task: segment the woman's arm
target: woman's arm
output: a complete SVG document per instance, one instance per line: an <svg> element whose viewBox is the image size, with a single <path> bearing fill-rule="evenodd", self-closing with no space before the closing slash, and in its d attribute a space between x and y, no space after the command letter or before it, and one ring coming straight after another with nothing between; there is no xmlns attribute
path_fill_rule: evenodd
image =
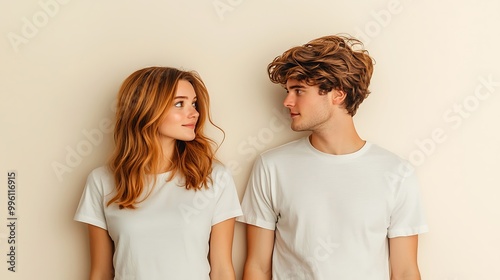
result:
<svg viewBox="0 0 500 280"><path fill-rule="evenodd" d="M114 276L113 259L114 248L114 244L107 231L99 227L94 226L89 224L88 227L90 248L91 266L90 276L90 280L113 280Z"/></svg>
<svg viewBox="0 0 500 280"><path fill-rule="evenodd" d="M235 222L235 218L232 218L216 224L212 226L210 241L210 248L209 257L211 269L210 278L214 280L235 280L235 274L232 261L232 249L234 230Z"/></svg>

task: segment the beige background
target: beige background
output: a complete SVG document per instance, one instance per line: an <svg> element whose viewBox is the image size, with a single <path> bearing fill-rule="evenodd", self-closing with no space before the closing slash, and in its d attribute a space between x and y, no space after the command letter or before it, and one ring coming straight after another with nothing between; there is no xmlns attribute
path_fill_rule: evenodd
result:
<svg viewBox="0 0 500 280"><path fill-rule="evenodd" d="M151 65L171 66L197 70L206 82L212 97L213 118L227 133L218 156L232 168L241 198L255 154L301 136L290 131L281 104L284 90L268 81L265 68L272 59L286 49L320 36L345 32L361 37L377 62L372 82L372 94L361 106L355 120L362 137L391 150L408 159L417 167L431 232L421 236L419 259L423 278L434 280L461 280L500 279L500 206L499 173L500 68L499 1L422 1L398 0L350 1L255 1L233 0L161 1L1 0L0 5L0 95L1 136L0 157L0 261L0 279L49 279L53 280L86 279L88 268L88 246L85 226L71 221L89 170L104 163L112 147L109 122L113 117L113 101L121 81L134 70ZM7 170L18 170L18 230L17 273L8 272L5 260L7 252ZM234 257L237 273L240 278L245 253L243 227L238 225L235 234ZM211 135L220 141L221 134L211 130Z"/></svg>

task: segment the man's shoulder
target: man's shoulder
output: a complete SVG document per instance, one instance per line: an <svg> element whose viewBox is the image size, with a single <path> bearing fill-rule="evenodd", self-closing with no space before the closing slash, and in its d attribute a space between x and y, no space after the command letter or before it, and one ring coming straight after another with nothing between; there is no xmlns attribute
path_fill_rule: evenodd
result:
<svg viewBox="0 0 500 280"><path fill-rule="evenodd" d="M267 150L263 152L260 156L264 158L272 158L279 157L283 155L289 155L294 153L303 151L307 146L305 140L306 142L307 137L303 137L286 143L281 145Z"/></svg>
<svg viewBox="0 0 500 280"><path fill-rule="evenodd" d="M401 158L396 153L379 145L375 143L367 141L369 142L366 142L370 144L370 152L373 154L384 156L392 157L397 158Z"/></svg>
<svg viewBox="0 0 500 280"><path fill-rule="evenodd" d="M368 154L367 152L367 157L372 161L376 162L379 164L385 163L391 166L394 165L409 164L409 162L394 152L387 149L383 147L373 143L370 143L370 148Z"/></svg>

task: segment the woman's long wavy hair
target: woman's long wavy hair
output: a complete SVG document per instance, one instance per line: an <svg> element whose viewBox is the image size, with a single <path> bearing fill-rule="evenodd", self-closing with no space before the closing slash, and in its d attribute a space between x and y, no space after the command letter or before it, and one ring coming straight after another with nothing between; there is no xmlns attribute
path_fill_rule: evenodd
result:
<svg viewBox="0 0 500 280"><path fill-rule="evenodd" d="M171 160L169 181L177 174L183 176L185 188L197 190L208 187L212 181L211 174L213 161L216 161L214 148L217 144L203 133L206 120L222 131L219 127L212 122L209 110L209 95L205 85L198 74L193 71L182 71L174 68L164 67L149 67L137 71L130 75L123 83L119 91L114 132L115 148L108 165L114 176L116 195L108 202L108 206L113 203L117 203L120 209L126 208L133 209L150 194L150 190L141 198L149 183L156 184L156 174L163 172L160 168L161 162ZM199 116L195 129L195 139L191 141L176 140L174 153L172 159L164 159L159 134L159 126L166 113L172 106L179 80L184 80L190 82L196 93Z"/></svg>
<svg viewBox="0 0 500 280"><path fill-rule="evenodd" d="M271 81L278 84L285 85L288 79L294 79L305 82L311 86L318 85L320 89L320 95L329 92L333 89L343 91L347 94L344 103L344 107L351 116L354 116L359 106L370 93L368 88L373 71L373 62L367 51L363 49L362 42L349 36L339 35L340 36L332 35L315 39L301 46L293 47L274 59L268 66L268 74ZM361 50L353 50L359 46Z"/></svg>

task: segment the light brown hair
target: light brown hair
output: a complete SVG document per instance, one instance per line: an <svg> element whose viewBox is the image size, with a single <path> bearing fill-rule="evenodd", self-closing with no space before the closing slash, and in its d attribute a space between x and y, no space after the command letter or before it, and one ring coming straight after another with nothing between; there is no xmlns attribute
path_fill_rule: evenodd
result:
<svg viewBox="0 0 500 280"><path fill-rule="evenodd" d="M145 189L152 177L156 183L156 174L160 173L159 167L163 154L158 131L162 118L172 105L179 80L184 80L190 82L195 91L197 99L197 109L199 116L195 129L195 139L191 141L185 141L177 140L170 168L170 180L177 174L181 175L184 179L185 188L197 190L208 186L212 181L211 175L213 161L215 161L214 142L205 135L203 130L206 120L218 128L211 120L209 110L209 95L205 85L198 74L193 71L182 71L174 68L164 67L149 67L134 72L124 81L119 91L114 134L115 148L108 165L114 177L116 194L107 204L117 203L120 208L127 208L134 209Z"/></svg>
<svg viewBox="0 0 500 280"><path fill-rule="evenodd" d="M320 95L329 92L333 89L345 92L347 97L344 101L344 107L351 116L355 115L357 109L364 99L368 96L370 92L368 88L373 71L373 64L372 59L359 40L346 36L338 36L332 35L315 39L301 46L294 47L286 51L281 55L277 57L269 64L267 69L270 80L274 83L285 85L288 79L294 79L306 82L309 86L318 85L320 89ZM354 47L360 47L360 50L354 50Z"/></svg>

